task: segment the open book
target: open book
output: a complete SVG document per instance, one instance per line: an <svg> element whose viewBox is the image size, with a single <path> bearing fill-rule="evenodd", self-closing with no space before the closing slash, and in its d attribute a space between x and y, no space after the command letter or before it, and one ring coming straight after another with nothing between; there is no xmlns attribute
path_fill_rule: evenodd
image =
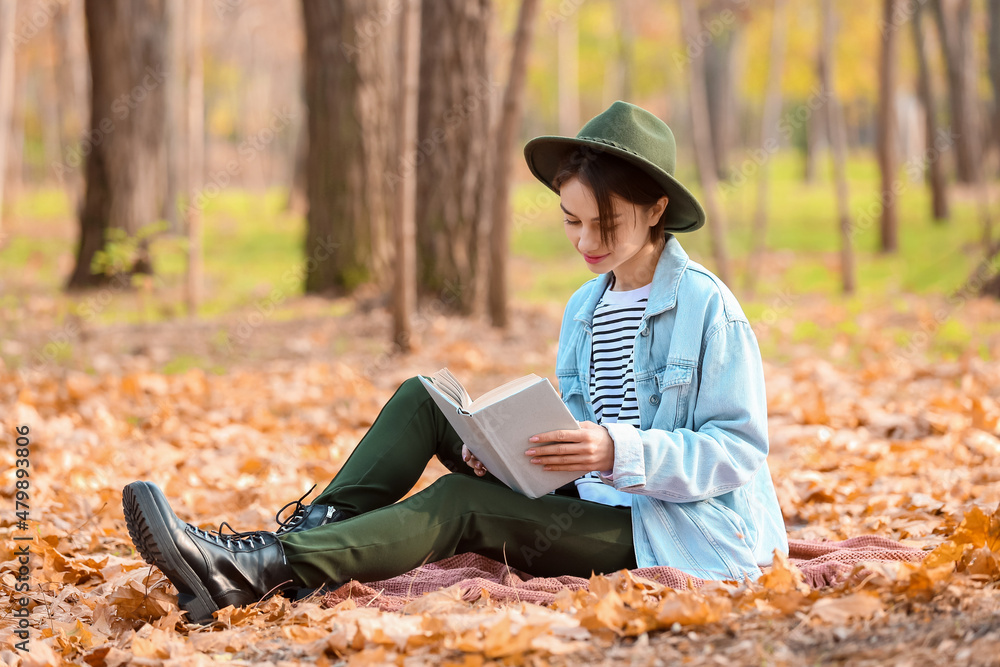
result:
<svg viewBox="0 0 1000 667"><path fill-rule="evenodd" d="M547 444L529 442L530 436L558 429L578 429L579 425L548 380L531 374L502 385L473 400L459 381L445 367L428 378L420 376L421 381L470 451L486 466L487 470L511 488L530 498L540 497L586 473L577 471L545 471L539 464L532 464L524 452L533 445Z"/></svg>

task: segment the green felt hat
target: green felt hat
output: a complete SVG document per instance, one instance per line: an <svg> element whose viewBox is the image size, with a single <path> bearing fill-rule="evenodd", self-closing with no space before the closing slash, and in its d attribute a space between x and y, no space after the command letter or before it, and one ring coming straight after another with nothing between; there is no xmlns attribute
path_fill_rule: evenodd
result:
<svg viewBox="0 0 1000 667"><path fill-rule="evenodd" d="M698 229L705 224L705 212L698 200L673 176L676 162L676 146L673 134L669 127L655 115L633 104L619 100L614 102L609 108L586 123L575 137L542 136L531 139L524 147L524 155L531 172L549 188L558 193L552 182L562 158L567 154L581 146L624 159L644 171L662 186L669 200L666 210L665 232L690 232Z"/></svg>

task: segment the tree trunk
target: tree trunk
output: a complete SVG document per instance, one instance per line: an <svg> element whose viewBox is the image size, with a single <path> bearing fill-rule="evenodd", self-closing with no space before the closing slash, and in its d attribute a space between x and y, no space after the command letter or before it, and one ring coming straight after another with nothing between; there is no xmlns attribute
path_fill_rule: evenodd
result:
<svg viewBox="0 0 1000 667"><path fill-rule="evenodd" d="M576 11L560 19L557 28L557 55L558 65L557 80L558 102L558 122L559 134L563 136L575 136L580 127L579 73L578 72L579 30Z"/></svg>
<svg viewBox="0 0 1000 667"><path fill-rule="evenodd" d="M1000 273L986 282L981 289L979 295L985 297L992 297L993 299L1000 300Z"/></svg>
<svg viewBox="0 0 1000 667"><path fill-rule="evenodd" d="M883 0L883 24L879 71L879 101L877 150L881 177L882 213L880 223L880 248L883 253L895 253L898 249L898 222L895 184L897 165L897 124L895 102L895 93L898 65L895 44L897 30L892 26L898 0Z"/></svg>
<svg viewBox="0 0 1000 667"><path fill-rule="evenodd" d="M54 56L58 65L55 69L59 90L56 100L61 121L64 149L75 144L84 128L86 101L88 97L88 87L86 63L85 27L81 1L74 0L62 4L53 16L53 38Z"/></svg>
<svg viewBox="0 0 1000 667"><path fill-rule="evenodd" d="M824 145L829 145L829 139L826 135L826 114L825 108L818 113L811 113L805 123L804 161L803 168L803 182L810 185L816 181L818 170L817 166L819 157ZM817 72L821 65L817 62Z"/></svg>
<svg viewBox="0 0 1000 667"><path fill-rule="evenodd" d="M855 267L852 244L853 230L850 223L848 194L846 172L846 140L839 102L834 89L834 70L833 47L835 28L834 23L835 19L831 0L821 0L821 55L819 60L821 81L827 103L826 107L827 131L831 146L841 242L841 271L843 293L852 294L856 290Z"/></svg>
<svg viewBox="0 0 1000 667"><path fill-rule="evenodd" d="M74 211L78 212L84 189L83 172L78 168L70 168L67 161L83 132L87 102L89 95L86 66L86 47L84 43L85 28L81 3L75 0L61 6L53 17L54 38L53 43L55 59L59 66L55 68L58 91L56 97L62 135L62 157L59 163L58 174L69 191Z"/></svg>
<svg viewBox="0 0 1000 667"><path fill-rule="evenodd" d="M688 71L691 130L697 167L704 194L705 205L713 255L718 275L724 283L730 284L728 255L726 247L726 229L725 212L719 201L717 171L715 163L711 132L708 121L704 63L700 57L690 59ZM697 12L692 0L679 0L685 43L695 44L698 37L699 28Z"/></svg>
<svg viewBox="0 0 1000 667"><path fill-rule="evenodd" d="M766 247L767 217L768 213L767 200L770 156L776 152L779 146L778 133L779 116L782 104L781 83L786 47L788 21L787 10L787 0L775 0L774 4L768 67L768 77L765 95L760 138L765 157L760 165L757 176L757 206L755 212L751 237L751 251L747 262L746 282L748 295L753 295L760 269L762 256Z"/></svg>
<svg viewBox="0 0 1000 667"><path fill-rule="evenodd" d="M202 208L196 200L204 185L205 143L204 121L203 30L203 0L187 0L184 35L187 69L185 100L187 140L186 188L188 204L186 208L186 224L188 243L186 306L188 317L196 317L198 307L202 300L203 285Z"/></svg>
<svg viewBox="0 0 1000 667"><path fill-rule="evenodd" d="M285 207L288 211L304 209L306 199L307 179L307 164L309 137L307 124L300 122L296 122L296 138L294 144L290 178L288 179L289 189Z"/></svg>
<svg viewBox="0 0 1000 667"><path fill-rule="evenodd" d="M105 277L90 273L94 254L104 247L108 229L121 229L131 238L159 218L165 189L164 165L165 159L163 102L166 61L166 52L163 32L164 0L84 0L92 81L90 129L83 146L89 149L86 166L86 192L80 216L80 228L76 264L67 284L69 289L83 288L104 282ZM115 272L152 273L146 240L141 240L132 267L121 267Z"/></svg>
<svg viewBox="0 0 1000 667"><path fill-rule="evenodd" d="M5 237L3 209L4 201L4 187L6 179L8 147L13 117L13 107L15 71L14 62L15 52L13 39L3 38L0 42L0 249L4 246ZM14 33L17 5L16 1L0 3L0 34L11 37Z"/></svg>
<svg viewBox="0 0 1000 667"><path fill-rule="evenodd" d="M991 297L1000 301L1000 273L997 273L995 267L1000 259L1000 241L987 248L984 258L977 265L973 272L966 281L966 285L981 283L979 291L979 296ZM984 278L983 274L988 272L993 273L992 277Z"/></svg>
<svg viewBox="0 0 1000 667"><path fill-rule="evenodd" d="M36 107L39 111L43 149L43 165L56 165L61 162L63 151L59 111L58 105L52 102L58 97L58 83L56 79L55 70L59 67L58 63L53 62L51 67L46 67L47 70L37 77L34 89ZM49 174L48 170L43 170L42 178L47 180Z"/></svg>
<svg viewBox="0 0 1000 667"><path fill-rule="evenodd" d="M508 324L507 266L509 253L510 183L515 134L521 122L527 65L527 57L531 47L534 23L539 4L538 0L521 0L512 56L497 135L494 178L495 192L491 215L490 244L490 268L488 302L491 323L494 327L503 328Z"/></svg>
<svg viewBox="0 0 1000 667"><path fill-rule="evenodd" d="M633 20L634 0L618 0L613 3L618 30L618 47L616 55L616 62L617 72L616 77L619 87L618 99L627 101L632 99L633 93L633 71L635 36L635 30Z"/></svg>
<svg viewBox="0 0 1000 667"><path fill-rule="evenodd" d="M709 126L712 141L713 157L717 178L722 179L729 178L728 156L735 142L738 114L734 112L737 100L734 86L733 65L736 54L740 28L738 22L733 22L724 28L707 43L702 52ZM705 9L701 26L720 20L718 16L723 11L733 12L728 1L720 3L714 3Z"/></svg>
<svg viewBox="0 0 1000 667"><path fill-rule="evenodd" d="M6 197L15 196L23 192L25 180L25 162L24 157L26 146L27 99L29 74L25 68L19 68L15 67L13 77L12 120L10 128L9 147L4 160L7 180L5 186Z"/></svg>
<svg viewBox="0 0 1000 667"><path fill-rule="evenodd" d="M988 67L993 97L992 132L993 143L1000 159L1000 0L988 0L989 24L988 51Z"/></svg>
<svg viewBox="0 0 1000 667"><path fill-rule="evenodd" d="M949 210L946 185L942 164L942 154L934 147L937 140L936 107L923 24L923 6L918 3L911 21L918 66L918 93L925 112L925 136L926 173L925 177L931 192L933 219L937 222L945 222L949 217Z"/></svg>
<svg viewBox="0 0 1000 667"><path fill-rule="evenodd" d="M386 29L377 17L391 15L388 0L302 0L306 40L305 91L308 116L307 196L310 204L307 215L305 291L312 293L346 293L364 281L384 279L389 208L392 204L390 180L399 176L388 171L394 145L391 119L394 109L392 52L394 40L365 32L375 26Z"/></svg>
<svg viewBox="0 0 1000 667"><path fill-rule="evenodd" d="M469 314L478 307L485 277L485 262L479 261L487 230L483 221L487 216L494 186L489 178L495 145L490 139L491 104L498 85L490 79L489 45L492 16L492 0L470 0L463 2L434 0L423 3L421 30L421 85L418 124L419 149L417 159L418 190L417 203L418 269L420 291L448 308Z"/></svg>
<svg viewBox="0 0 1000 667"><path fill-rule="evenodd" d="M170 0L166 5L167 58L170 65L167 75L165 104L166 168L166 192L161 216L167 221L169 230L173 233L181 233L178 204L181 192L187 183L186 162L183 149L187 144L184 130L185 104L185 36L189 28L185 25L185 10L190 3L183 0Z"/></svg>
<svg viewBox="0 0 1000 667"><path fill-rule="evenodd" d="M957 0L954 15L946 11L943 5L945 0L932 0L946 68L951 109L951 126L956 135L955 148L958 181L968 184L977 184L980 168L980 144L982 140L979 127L977 108L976 81L977 72L974 57L974 41L971 28L971 0Z"/></svg>
<svg viewBox="0 0 1000 667"><path fill-rule="evenodd" d="M396 189L394 224L395 265L393 311L393 339L399 352L409 352L412 348L412 315L416 308L416 195L417 177L411 170L402 174ZM420 24L421 0L405 0L400 30L399 69L400 108L397 116L400 153L405 164L416 159L417 119L419 96Z"/></svg>

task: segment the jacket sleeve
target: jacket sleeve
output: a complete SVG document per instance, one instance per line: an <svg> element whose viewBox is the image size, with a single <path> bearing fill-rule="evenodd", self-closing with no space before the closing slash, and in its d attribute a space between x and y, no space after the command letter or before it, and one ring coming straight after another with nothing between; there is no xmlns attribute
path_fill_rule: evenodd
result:
<svg viewBox="0 0 1000 667"><path fill-rule="evenodd" d="M766 399L761 358L756 339L748 322L742 319L735 319L720 324L707 338L698 386L691 389L698 392L694 400L693 429L640 429L628 424L606 424L615 445L615 462L612 476L603 477L604 481L623 491L652 496L671 502L693 502L726 493L749 482L765 461L768 451Z"/></svg>

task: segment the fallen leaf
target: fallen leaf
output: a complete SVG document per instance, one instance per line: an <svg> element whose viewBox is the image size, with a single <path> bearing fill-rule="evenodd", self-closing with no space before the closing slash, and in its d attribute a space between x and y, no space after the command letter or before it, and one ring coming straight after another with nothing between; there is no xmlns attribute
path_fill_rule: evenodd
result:
<svg viewBox="0 0 1000 667"><path fill-rule="evenodd" d="M867 620L884 608L877 594L866 592L857 592L843 597L829 597L821 598L814 603L809 612L810 618L816 618L830 624L842 625L854 618Z"/></svg>

